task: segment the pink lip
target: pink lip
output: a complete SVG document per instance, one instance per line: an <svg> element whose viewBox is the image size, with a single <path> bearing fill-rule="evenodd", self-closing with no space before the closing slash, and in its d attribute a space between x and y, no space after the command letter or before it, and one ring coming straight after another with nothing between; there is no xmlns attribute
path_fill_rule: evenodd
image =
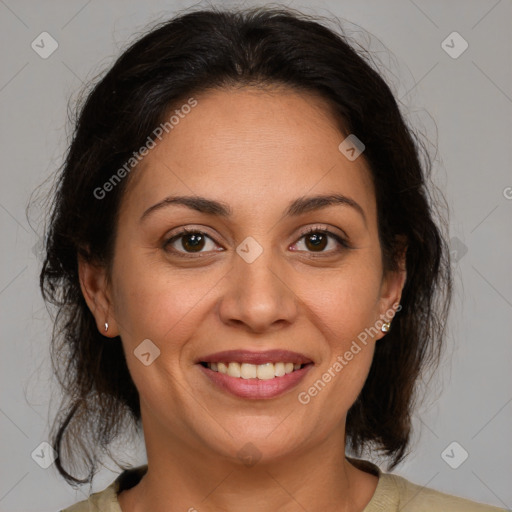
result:
<svg viewBox="0 0 512 512"><path fill-rule="evenodd" d="M313 365L312 363L281 377L277 377L267 380L262 380L255 378L249 379L245 379L233 377L214 371L199 364L197 365L204 374L218 387L238 397L250 399L270 399L282 394L296 386L305 376ZM246 362L250 361L233 358L228 361ZM285 359L286 362L291 362L290 359ZM267 358L264 362L270 362ZM218 362L222 361L219 358Z"/></svg>
<svg viewBox="0 0 512 512"><path fill-rule="evenodd" d="M291 362L295 364L305 364L312 363L312 360L302 354L285 350L280 350L276 349L274 350L262 351L256 352L244 350L231 350L214 353L197 359L195 363L206 362L223 362L227 363L232 362L256 364L255 365L271 362L273 363L280 362Z"/></svg>

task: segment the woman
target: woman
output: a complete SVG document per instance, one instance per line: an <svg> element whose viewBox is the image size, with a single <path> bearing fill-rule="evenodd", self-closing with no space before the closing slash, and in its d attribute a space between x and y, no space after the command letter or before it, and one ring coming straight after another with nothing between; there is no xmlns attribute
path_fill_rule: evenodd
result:
<svg viewBox="0 0 512 512"><path fill-rule="evenodd" d="M344 455L347 448L359 456L365 447L386 455L391 470L408 454L415 384L423 369L439 360L451 290L448 254L427 188L428 159L422 167L417 143L408 129L387 84L343 38L315 20L289 9L258 9L247 11L195 11L162 24L129 47L88 96L77 120L75 133L56 191L41 282L44 297L60 306L53 348L66 398L52 432L59 473L70 483L91 483L101 453L132 425L143 430L148 464L126 470L110 486L65 511L95 510L108 512L322 510L369 511L501 510L416 485L365 460ZM80 461L88 474L81 480L75 468Z"/></svg>

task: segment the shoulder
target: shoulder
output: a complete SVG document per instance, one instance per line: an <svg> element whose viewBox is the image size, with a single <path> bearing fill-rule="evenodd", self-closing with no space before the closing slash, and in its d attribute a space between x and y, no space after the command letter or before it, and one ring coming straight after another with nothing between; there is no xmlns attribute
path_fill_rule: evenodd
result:
<svg viewBox="0 0 512 512"><path fill-rule="evenodd" d="M403 512L432 512L436 511L465 512L500 512L506 510L501 508L472 501L468 499L446 493L430 488L421 486L410 481L401 476L389 473L381 473L380 477L385 485L389 490L391 496L394 496L397 506L396 510ZM395 510L390 508L384 510Z"/></svg>
<svg viewBox="0 0 512 512"><path fill-rule="evenodd" d="M468 499L446 493L414 483L399 475L384 472L375 464L367 460L347 457L350 463L362 470L373 474L379 477L377 486L371 499L362 512L487 512L506 512L506 509L472 501Z"/></svg>
<svg viewBox="0 0 512 512"><path fill-rule="evenodd" d="M117 498L117 486L115 481L102 491L91 494L89 498L62 510L59 512L121 512Z"/></svg>
<svg viewBox="0 0 512 512"><path fill-rule="evenodd" d="M123 490L128 489L137 484L145 473L147 472L148 466L145 464L140 466L128 469L119 475L108 487L101 491L91 494L89 498L58 512L122 512L118 500L117 495Z"/></svg>

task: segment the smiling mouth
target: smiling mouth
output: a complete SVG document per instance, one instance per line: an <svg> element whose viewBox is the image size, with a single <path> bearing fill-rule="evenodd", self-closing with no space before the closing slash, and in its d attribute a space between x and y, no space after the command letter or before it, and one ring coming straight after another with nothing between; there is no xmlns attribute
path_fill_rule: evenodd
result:
<svg viewBox="0 0 512 512"><path fill-rule="evenodd" d="M279 378L311 365L313 363L303 364L288 362L265 363L257 365L248 363L228 362L200 362L202 366L211 370L231 377L243 379L248 379L269 380Z"/></svg>

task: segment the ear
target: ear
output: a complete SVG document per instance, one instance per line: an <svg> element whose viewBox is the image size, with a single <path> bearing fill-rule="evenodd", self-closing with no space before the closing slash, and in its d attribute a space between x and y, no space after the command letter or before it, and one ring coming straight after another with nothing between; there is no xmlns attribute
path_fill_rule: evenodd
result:
<svg viewBox="0 0 512 512"><path fill-rule="evenodd" d="M402 291L406 281L407 276L406 267L406 257L407 247L405 237L399 236L397 239L400 248L397 258L397 265L396 269L386 271L383 277L381 285L379 311L380 317L383 321L392 323L392 319L400 302ZM379 332L377 339L382 338L386 332Z"/></svg>
<svg viewBox="0 0 512 512"><path fill-rule="evenodd" d="M103 336L112 337L119 335L118 327L112 312L112 308L111 294L105 266L89 262L83 256L78 255L78 267L80 286L85 300L91 312L95 318L97 327L99 331ZM105 330L105 322L109 327L107 333Z"/></svg>

